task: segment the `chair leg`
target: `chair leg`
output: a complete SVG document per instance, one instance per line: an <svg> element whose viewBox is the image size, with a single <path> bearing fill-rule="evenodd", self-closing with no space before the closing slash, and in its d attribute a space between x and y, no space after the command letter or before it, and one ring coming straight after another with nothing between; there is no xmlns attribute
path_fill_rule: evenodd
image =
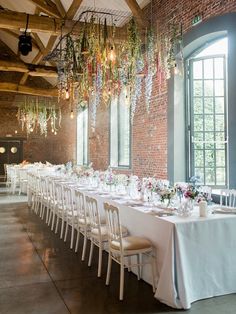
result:
<svg viewBox="0 0 236 314"><path fill-rule="evenodd" d="M84 234L84 241L83 245L82 258L81 260L84 261L85 257L87 242L87 231L85 231Z"/></svg>
<svg viewBox="0 0 236 314"><path fill-rule="evenodd" d="M137 254L137 258L138 270L138 279L139 281L142 276L142 254Z"/></svg>
<svg viewBox="0 0 236 314"><path fill-rule="evenodd" d="M54 228L55 218L55 213L53 210L52 217L52 222L51 226L51 230L52 232Z"/></svg>
<svg viewBox="0 0 236 314"><path fill-rule="evenodd" d="M55 235L58 231L59 219L59 216L57 216L56 226L55 231Z"/></svg>
<svg viewBox="0 0 236 314"><path fill-rule="evenodd" d="M66 227L64 239L64 241L65 243L67 239L68 229L68 225L69 225L67 220L66 225Z"/></svg>
<svg viewBox="0 0 236 314"><path fill-rule="evenodd" d="M127 257L128 263L128 272L132 271L131 270L131 266L130 268L131 262L131 257L129 256Z"/></svg>
<svg viewBox="0 0 236 314"><path fill-rule="evenodd" d="M76 244L75 247L75 252L79 251L78 250L78 247L80 235L79 227L77 230Z"/></svg>
<svg viewBox="0 0 236 314"><path fill-rule="evenodd" d="M124 288L124 264L123 257L121 257L120 272L120 287L119 296L119 300L123 300Z"/></svg>
<svg viewBox="0 0 236 314"><path fill-rule="evenodd" d="M156 269L155 259L152 255L151 257L152 275L152 280L153 292L155 293L156 288L155 279L155 267Z"/></svg>
<svg viewBox="0 0 236 314"><path fill-rule="evenodd" d="M74 239L74 223L72 223L71 237L70 249L74 248L73 247Z"/></svg>
<svg viewBox="0 0 236 314"><path fill-rule="evenodd" d="M111 270L112 262L111 254L109 251L108 261L107 272L106 281L106 285L109 285L110 279Z"/></svg>
<svg viewBox="0 0 236 314"><path fill-rule="evenodd" d="M93 252L94 244L92 240L91 239L90 250L89 257L88 266L90 267L92 262Z"/></svg>
<svg viewBox="0 0 236 314"><path fill-rule="evenodd" d="M63 236L64 226L64 217L62 217L61 231L60 238L61 240Z"/></svg>
<svg viewBox="0 0 236 314"><path fill-rule="evenodd" d="M102 254L103 250L102 243L100 243L99 250L99 254L98 269L98 275L96 276L101 277L102 263Z"/></svg>

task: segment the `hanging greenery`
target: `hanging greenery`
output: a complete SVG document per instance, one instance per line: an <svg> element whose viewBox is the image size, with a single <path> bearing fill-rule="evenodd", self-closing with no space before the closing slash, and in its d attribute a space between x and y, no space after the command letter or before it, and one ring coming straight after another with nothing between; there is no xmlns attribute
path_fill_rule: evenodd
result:
<svg viewBox="0 0 236 314"><path fill-rule="evenodd" d="M48 123L51 127L51 131L56 135L58 130L61 126L61 112L60 108L56 110L56 105L54 101L44 97L29 96L25 96L24 100L19 106L17 114L17 118L21 126L22 130L26 130L27 135L28 135L39 130L40 134L46 137L48 133Z"/></svg>
<svg viewBox="0 0 236 314"><path fill-rule="evenodd" d="M149 29L147 33L146 54L146 67L145 86L145 98L147 111L149 112L150 106L150 101L152 92L153 76L155 75L156 71L156 58L157 54L156 51L156 47L153 28Z"/></svg>

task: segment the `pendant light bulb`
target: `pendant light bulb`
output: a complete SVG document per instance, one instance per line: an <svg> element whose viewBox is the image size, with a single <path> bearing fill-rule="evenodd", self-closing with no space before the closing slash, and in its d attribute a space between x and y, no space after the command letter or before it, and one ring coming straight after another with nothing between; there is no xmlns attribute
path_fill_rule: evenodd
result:
<svg viewBox="0 0 236 314"><path fill-rule="evenodd" d="M66 100L68 100L70 97L69 91L67 87L65 95Z"/></svg>
<svg viewBox="0 0 236 314"><path fill-rule="evenodd" d="M72 120L74 118L74 114L73 110L71 110L70 117Z"/></svg>
<svg viewBox="0 0 236 314"><path fill-rule="evenodd" d="M114 62L116 59L116 55L113 47L110 48L109 58L111 62Z"/></svg>
<svg viewBox="0 0 236 314"><path fill-rule="evenodd" d="M179 74L179 70L177 64L178 63L175 63L174 72L175 75L178 75Z"/></svg>

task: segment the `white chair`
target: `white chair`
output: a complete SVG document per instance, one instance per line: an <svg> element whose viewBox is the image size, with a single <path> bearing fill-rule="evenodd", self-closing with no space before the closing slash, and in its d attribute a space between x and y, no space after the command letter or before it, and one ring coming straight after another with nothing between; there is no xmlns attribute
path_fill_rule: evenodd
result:
<svg viewBox="0 0 236 314"><path fill-rule="evenodd" d="M74 196L74 190L72 187L65 185L64 188L64 209L66 225L64 240L65 243L67 238L68 228L70 225L71 229L71 237L70 246L71 250L73 248L74 238L74 234L76 226L78 222L77 217L77 212L74 207L75 207Z"/></svg>
<svg viewBox="0 0 236 314"><path fill-rule="evenodd" d="M145 264L150 264L152 269L153 291L155 293L155 261L152 244L149 240L141 237L133 236L129 236L123 237L118 208L109 204L105 203L104 206L107 222L108 228L109 250L108 265L107 270L106 285L109 285L111 269L112 259L120 265L120 280L119 299L123 301L124 287L124 268L130 268L134 266L138 267L138 279L140 279L141 275L142 266ZM132 259L129 257L137 255L137 263L132 263ZM142 262L142 255L146 254L147 260L146 262ZM125 263L126 258L129 260Z"/></svg>
<svg viewBox="0 0 236 314"><path fill-rule="evenodd" d="M230 200L230 189L221 189L220 194L220 205L230 206L229 202Z"/></svg>
<svg viewBox="0 0 236 314"><path fill-rule="evenodd" d="M19 195L21 195L21 193L27 193L28 177L27 173L27 169L21 168L18 169L19 181Z"/></svg>
<svg viewBox="0 0 236 314"><path fill-rule="evenodd" d="M48 182L47 177L40 177L40 196L39 201L41 206L40 209L40 216L43 221L44 218L44 214L46 208L46 224L48 221L49 215L50 199L48 186Z"/></svg>
<svg viewBox="0 0 236 314"><path fill-rule="evenodd" d="M55 184L55 195L56 199L55 210L55 214L57 218L56 220L56 224L55 233L57 233L60 219L61 219L61 229L60 236L61 240L63 238L64 226L65 219L64 204L64 203L63 184L59 181L56 181ZM52 227L53 229L53 225L52 223Z"/></svg>
<svg viewBox="0 0 236 314"><path fill-rule="evenodd" d="M77 235L75 248L75 252L76 252L78 251L78 247L80 235L80 232L84 237L82 255L82 261L84 261L85 257L86 250L88 237L89 231L89 220L86 211L85 205L84 194L78 190L75 190L75 210L77 210L77 225L76 223Z"/></svg>
<svg viewBox="0 0 236 314"><path fill-rule="evenodd" d="M89 219L90 230L89 231L89 238L91 242L90 248L90 252L89 257L88 266L91 266L94 245L96 245L99 249L98 271L97 277L101 277L102 261L102 253L108 240L108 233L106 224L102 224L98 209L97 200L93 198L86 196L86 207Z"/></svg>

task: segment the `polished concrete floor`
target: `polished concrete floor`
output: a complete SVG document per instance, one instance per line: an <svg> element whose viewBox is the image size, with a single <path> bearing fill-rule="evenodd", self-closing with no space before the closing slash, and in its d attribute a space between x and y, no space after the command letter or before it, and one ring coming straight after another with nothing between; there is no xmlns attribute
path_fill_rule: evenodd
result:
<svg viewBox="0 0 236 314"><path fill-rule="evenodd" d="M113 263L111 282L109 287L105 287L105 277L106 271L105 262L107 257L104 253L104 263L102 278L98 279L96 275L97 269L97 261L96 254L91 268L87 268L87 260L81 263L80 254L81 250L76 255L69 247L69 242L65 243L59 239L58 235L53 234L42 220L27 208L26 197L5 195L4 190L0 190L0 314L53 314L76 313L80 314L125 313L186 313L186 311L178 311L170 308L158 302L153 296L151 286L142 281L138 281L132 273L125 273L125 299L122 303L118 300L119 272L117 265ZM221 297L199 301L194 303L188 313L195 314L236 314L236 295L228 295Z"/></svg>

